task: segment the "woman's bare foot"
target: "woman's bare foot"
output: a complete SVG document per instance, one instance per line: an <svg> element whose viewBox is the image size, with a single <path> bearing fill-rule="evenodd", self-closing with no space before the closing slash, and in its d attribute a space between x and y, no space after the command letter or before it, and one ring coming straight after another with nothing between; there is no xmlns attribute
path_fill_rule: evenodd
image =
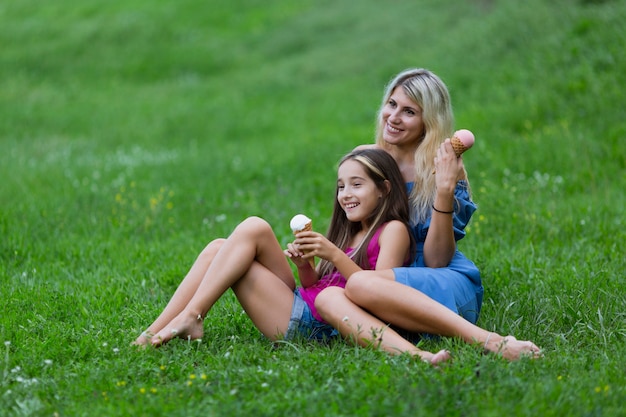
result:
<svg viewBox="0 0 626 417"><path fill-rule="evenodd" d="M204 331L202 317L198 315L192 315L183 311L158 333L152 337L150 341L153 346L159 346L168 342L174 338L181 338L189 340L201 339Z"/></svg>
<svg viewBox="0 0 626 417"><path fill-rule="evenodd" d="M513 336L502 337L493 333L490 336L484 346L487 351L502 355L502 357L510 361L517 360L524 357L535 359L543 356L540 348L536 346L533 342L527 341L519 341Z"/></svg>

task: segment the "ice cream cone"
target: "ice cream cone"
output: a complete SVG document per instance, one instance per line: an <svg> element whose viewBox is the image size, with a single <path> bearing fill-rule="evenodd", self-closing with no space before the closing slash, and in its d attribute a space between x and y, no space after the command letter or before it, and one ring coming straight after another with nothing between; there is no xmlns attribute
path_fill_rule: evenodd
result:
<svg viewBox="0 0 626 417"><path fill-rule="evenodd" d="M474 136L472 132L466 129L462 129L457 131L456 131L450 141L457 158L459 157L466 151L473 146L474 142ZM432 174L435 174L436 170L432 170Z"/></svg>
<svg viewBox="0 0 626 417"><path fill-rule="evenodd" d="M461 141L457 136L455 136L451 139L451 143L453 147L453 149L457 157L462 156L460 155L468 149Z"/></svg>
<svg viewBox="0 0 626 417"><path fill-rule="evenodd" d="M301 232L306 231L312 231L312 220L305 216L300 214L298 214L291 219L290 226L294 235L296 235ZM309 258L309 263L312 269L315 269L315 261L314 257Z"/></svg>

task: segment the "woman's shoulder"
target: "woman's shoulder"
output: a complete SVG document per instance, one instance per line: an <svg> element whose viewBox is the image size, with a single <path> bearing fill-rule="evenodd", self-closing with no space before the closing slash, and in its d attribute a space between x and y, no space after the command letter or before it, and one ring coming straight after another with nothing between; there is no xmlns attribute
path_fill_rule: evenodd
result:
<svg viewBox="0 0 626 417"><path fill-rule="evenodd" d="M383 149L376 144L361 144L363 145L359 145L353 149L353 151L357 151L369 149Z"/></svg>

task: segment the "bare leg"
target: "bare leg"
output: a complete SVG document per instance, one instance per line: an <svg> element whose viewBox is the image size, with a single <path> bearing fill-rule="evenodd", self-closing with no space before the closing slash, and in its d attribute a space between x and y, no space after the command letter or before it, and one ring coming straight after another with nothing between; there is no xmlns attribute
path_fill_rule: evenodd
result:
<svg viewBox="0 0 626 417"><path fill-rule="evenodd" d="M292 292L295 287L295 281L290 267L281 247L268 223L256 216L245 220L239 225L222 245L210 264L198 288L183 310L151 339L152 344L159 345L168 341L174 337L193 339L201 338L203 334L203 319L214 304L228 288L232 287L249 274L253 265L257 263L263 266L271 274L264 274L263 277L270 277ZM269 303L266 307L266 312L272 309L273 305Z"/></svg>
<svg viewBox="0 0 626 417"><path fill-rule="evenodd" d="M348 299L343 288L335 287L330 287L323 290L317 297L315 304L321 316L341 333L344 338L352 340L362 346L373 346L384 350L392 354L408 353L430 363L435 364L449 360L450 356L449 352L443 350L435 354L419 349L381 321L358 306Z"/></svg>
<svg viewBox="0 0 626 417"><path fill-rule="evenodd" d="M277 279L273 272L260 263L255 262L246 274L231 287L242 306L257 328L269 339L275 340L286 334L294 301L294 288Z"/></svg>
<svg viewBox="0 0 626 417"><path fill-rule="evenodd" d="M200 285L213 259L226 239L216 239L208 244L200 254L185 277L181 282L165 308L155 321L132 343L136 345L145 345L150 343L152 336L161 330L186 307Z"/></svg>
<svg viewBox="0 0 626 417"><path fill-rule="evenodd" d="M501 354L506 359L515 360L523 356L537 357L541 355L540 349L533 343L529 341L519 341L512 336L504 337L494 332L490 332L479 327L466 320L424 294L412 288L395 281L391 270L384 271L361 271L351 276L345 290L347 298L351 300L357 305L362 307L385 322L392 323L404 329L415 332L435 334L443 336L458 337L468 343L479 344L489 351Z"/></svg>

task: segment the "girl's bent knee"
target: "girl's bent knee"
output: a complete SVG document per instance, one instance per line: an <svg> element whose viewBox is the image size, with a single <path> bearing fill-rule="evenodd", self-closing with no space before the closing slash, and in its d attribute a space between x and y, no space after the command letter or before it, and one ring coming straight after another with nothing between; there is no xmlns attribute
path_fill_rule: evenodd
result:
<svg viewBox="0 0 626 417"><path fill-rule="evenodd" d="M269 223L265 220L256 216L252 216L247 218L238 225L235 230L236 231L252 234L273 233L272 229Z"/></svg>
<svg viewBox="0 0 626 417"><path fill-rule="evenodd" d="M197 258L212 260L219 250L225 241L226 240L222 238L218 238L210 242L201 252Z"/></svg>
<svg viewBox="0 0 626 417"><path fill-rule="evenodd" d="M343 297L344 290L339 287L327 287L319 293L314 302L315 307L318 311L318 312L322 317L326 318L336 303L337 297Z"/></svg>
<svg viewBox="0 0 626 417"><path fill-rule="evenodd" d="M361 271L352 275L348 281L345 288L345 296L357 304L368 302L371 298L379 289L377 283L379 281L373 273L375 271Z"/></svg>
<svg viewBox="0 0 626 417"><path fill-rule="evenodd" d="M365 290L371 286L371 275L370 271L360 271L353 274L347 282L345 289L347 296L351 293L355 293L359 291Z"/></svg>

